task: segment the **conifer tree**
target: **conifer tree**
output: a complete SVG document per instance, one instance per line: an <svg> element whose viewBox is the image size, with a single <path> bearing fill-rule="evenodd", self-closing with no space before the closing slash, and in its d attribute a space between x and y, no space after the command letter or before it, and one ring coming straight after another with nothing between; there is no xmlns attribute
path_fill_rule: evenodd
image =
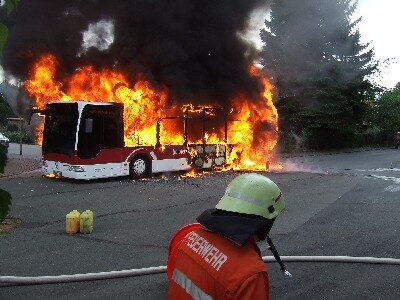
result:
<svg viewBox="0 0 400 300"><path fill-rule="evenodd" d="M265 21L267 29L261 32L261 37L264 43L262 54L264 69L272 78L279 90L278 109L280 113L282 130L292 131L305 137L311 148L327 148L349 146L355 142L357 133L362 129L363 119L366 109L366 98L372 86L365 77L375 71L377 67L373 57L373 50L369 45L360 43L360 34L357 27L361 19L352 20L358 1L344 0L280 0L273 2L270 20Z"/></svg>

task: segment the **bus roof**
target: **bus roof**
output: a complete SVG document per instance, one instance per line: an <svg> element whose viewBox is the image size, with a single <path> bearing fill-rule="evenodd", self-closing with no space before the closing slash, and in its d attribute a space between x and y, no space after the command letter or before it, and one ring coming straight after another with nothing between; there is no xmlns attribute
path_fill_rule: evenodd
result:
<svg viewBox="0 0 400 300"><path fill-rule="evenodd" d="M106 102L108 101L102 102L87 101L83 100L71 100L65 101L59 100L61 101L52 101L47 103L47 104L62 103L68 104L69 103L77 103L81 105L88 105L86 104L95 105L112 105L119 104L121 103L113 102Z"/></svg>

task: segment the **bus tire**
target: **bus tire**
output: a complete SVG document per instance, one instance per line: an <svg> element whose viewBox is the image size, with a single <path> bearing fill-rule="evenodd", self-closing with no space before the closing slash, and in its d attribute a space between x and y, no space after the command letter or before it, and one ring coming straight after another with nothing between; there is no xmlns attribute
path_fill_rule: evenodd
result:
<svg viewBox="0 0 400 300"><path fill-rule="evenodd" d="M197 156L193 158L192 162L192 166L196 169L198 169L198 170L203 168L204 160L201 156Z"/></svg>
<svg viewBox="0 0 400 300"><path fill-rule="evenodd" d="M149 176L150 174L150 163L148 159L142 156L138 156L136 157L135 157L131 160L129 168L130 172L130 178L133 179L141 179Z"/></svg>

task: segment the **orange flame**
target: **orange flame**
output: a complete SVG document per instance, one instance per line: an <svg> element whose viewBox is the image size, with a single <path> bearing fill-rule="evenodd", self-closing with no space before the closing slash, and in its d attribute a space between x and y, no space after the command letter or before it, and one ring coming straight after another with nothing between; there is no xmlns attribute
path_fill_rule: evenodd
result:
<svg viewBox="0 0 400 300"><path fill-rule="evenodd" d="M278 114L272 100L272 95L273 87L266 79L261 76L259 72L255 67L250 67L250 74L259 78L263 84L264 90L262 95L263 103L261 104L248 101L244 95L237 95L233 101L233 108L239 112L234 118L241 121L234 122L230 129L229 138L230 142L235 145L231 154L228 158L228 164L234 167L232 169L240 169L263 170L271 168L279 168L278 164L266 167L273 159L273 150L277 144L278 134Z"/></svg>
<svg viewBox="0 0 400 300"><path fill-rule="evenodd" d="M34 64L30 79L24 83L25 88L30 96L35 99L35 106L42 110L49 101L64 101L79 100L124 103L124 138L126 146L145 145L156 145L156 122L166 116L165 109L169 94L166 88L155 89L147 80L139 80L135 84L131 84L122 73L106 69L96 70L91 66L84 66L61 81L56 78L57 64L56 58L50 54L44 55ZM235 145L228 155L227 159L230 169L265 170L267 162L274 161L272 152L277 143L278 129L278 114L272 100L273 86L263 77L258 69L252 66L248 72L262 83L264 90L259 96L262 101L252 102L239 92L232 100L232 109L228 116L230 120L228 127L228 143ZM184 144L182 126L168 122L161 122L160 127L160 138L161 144ZM207 132L201 141L189 138L189 143L227 144L223 136L224 128L216 128L214 132ZM179 108L182 115L203 113L209 116L217 115L212 106L201 106L200 108L190 103ZM40 145L42 138L42 128L37 128L37 141Z"/></svg>

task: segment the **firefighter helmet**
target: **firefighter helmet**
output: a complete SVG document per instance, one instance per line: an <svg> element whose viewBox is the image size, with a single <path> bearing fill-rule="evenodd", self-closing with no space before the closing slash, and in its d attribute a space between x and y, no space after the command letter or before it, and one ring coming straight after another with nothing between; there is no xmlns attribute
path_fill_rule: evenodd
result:
<svg viewBox="0 0 400 300"><path fill-rule="evenodd" d="M240 175L233 179L228 186L224 195L215 207L218 209L226 211L262 216L267 219L273 219L283 211L285 207L285 202L280 198L282 194L278 186L268 178L262 175L254 173L249 173Z"/></svg>

